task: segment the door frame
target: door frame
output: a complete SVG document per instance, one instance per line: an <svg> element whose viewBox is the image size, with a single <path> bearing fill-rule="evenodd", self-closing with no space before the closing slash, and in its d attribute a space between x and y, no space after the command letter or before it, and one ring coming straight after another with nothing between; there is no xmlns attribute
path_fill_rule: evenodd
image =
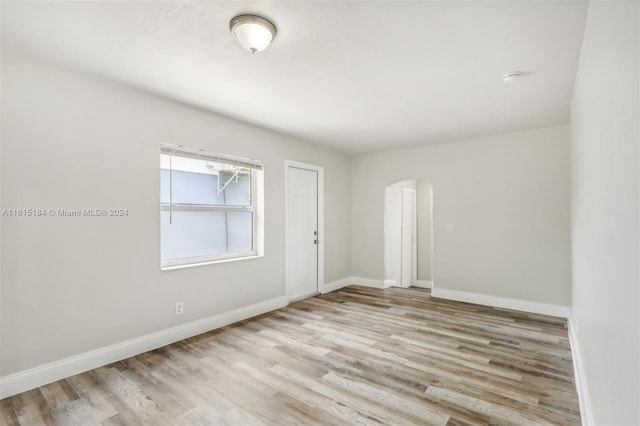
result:
<svg viewBox="0 0 640 426"><path fill-rule="evenodd" d="M306 163L290 160L285 160L284 165L285 178L284 181L285 185L284 200L285 227L284 240L284 256L285 296L289 297L290 289L289 280L287 276L287 248L289 219L288 216L288 187L289 169L294 168L317 172L317 222L318 241L317 284L316 292L321 292L324 287L324 260L325 256L324 243L324 167Z"/></svg>

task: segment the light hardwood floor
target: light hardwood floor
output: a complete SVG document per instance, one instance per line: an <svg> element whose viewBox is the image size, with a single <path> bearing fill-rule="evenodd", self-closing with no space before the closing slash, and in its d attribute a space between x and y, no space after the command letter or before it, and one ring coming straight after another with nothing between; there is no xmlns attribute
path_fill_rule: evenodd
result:
<svg viewBox="0 0 640 426"><path fill-rule="evenodd" d="M347 425L387 424L391 425L532 424L577 425L580 421L566 322L562 319L431 298L429 290L392 288L384 290L351 286L335 292L299 302L282 309L1 400L2 425L197 425L297 425L302 424Z"/></svg>

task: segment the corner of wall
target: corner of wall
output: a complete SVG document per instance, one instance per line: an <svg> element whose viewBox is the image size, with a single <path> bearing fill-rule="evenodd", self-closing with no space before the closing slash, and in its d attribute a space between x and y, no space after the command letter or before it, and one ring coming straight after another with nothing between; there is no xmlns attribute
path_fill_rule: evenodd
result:
<svg viewBox="0 0 640 426"><path fill-rule="evenodd" d="M582 425L587 426L591 426L595 424L594 422L588 388L584 369L577 335L578 331L572 315L569 315L568 322L568 333L572 356L575 383L578 396Z"/></svg>
<svg viewBox="0 0 640 426"><path fill-rule="evenodd" d="M338 290L351 284L351 277L346 277L327 283L326 282L321 290L321 293L324 294Z"/></svg>

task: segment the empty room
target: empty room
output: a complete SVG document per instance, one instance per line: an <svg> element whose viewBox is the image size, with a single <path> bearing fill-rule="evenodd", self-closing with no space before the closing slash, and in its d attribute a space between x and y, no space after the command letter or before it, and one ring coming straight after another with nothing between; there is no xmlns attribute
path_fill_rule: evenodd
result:
<svg viewBox="0 0 640 426"><path fill-rule="evenodd" d="M0 425L640 425L640 3L634 0L446 1L1 1L0 89Z"/></svg>

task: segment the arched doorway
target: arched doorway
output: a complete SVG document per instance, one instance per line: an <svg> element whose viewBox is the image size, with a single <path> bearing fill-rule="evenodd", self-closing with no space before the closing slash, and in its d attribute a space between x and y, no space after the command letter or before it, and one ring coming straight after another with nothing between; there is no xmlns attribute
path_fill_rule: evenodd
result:
<svg viewBox="0 0 640 426"><path fill-rule="evenodd" d="M415 286L432 288L433 280L433 187L430 183L416 179L405 179L387 185L385 189L384 256L385 287L393 286L406 287Z"/></svg>

